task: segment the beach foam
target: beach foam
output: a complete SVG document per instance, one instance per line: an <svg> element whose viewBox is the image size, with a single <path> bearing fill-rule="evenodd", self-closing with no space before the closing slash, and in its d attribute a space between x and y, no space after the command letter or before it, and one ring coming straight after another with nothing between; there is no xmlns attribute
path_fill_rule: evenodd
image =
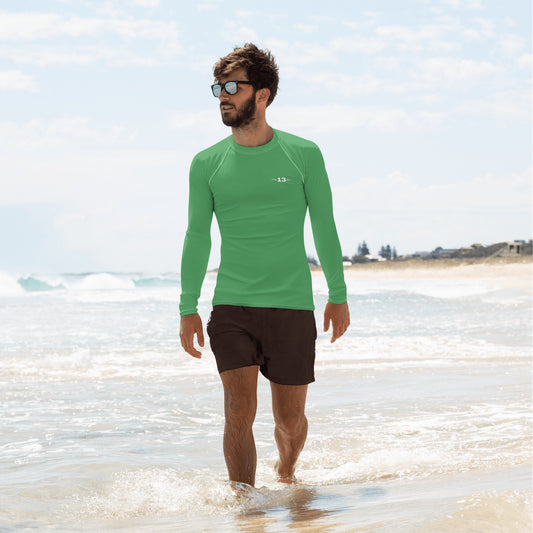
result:
<svg viewBox="0 0 533 533"><path fill-rule="evenodd" d="M16 277L10 274L0 271L0 297L5 297L21 295L24 293L24 289L19 284Z"/></svg>

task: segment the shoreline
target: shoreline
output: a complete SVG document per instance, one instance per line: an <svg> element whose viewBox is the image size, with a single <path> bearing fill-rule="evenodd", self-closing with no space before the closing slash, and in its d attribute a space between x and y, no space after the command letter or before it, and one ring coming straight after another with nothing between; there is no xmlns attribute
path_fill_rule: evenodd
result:
<svg viewBox="0 0 533 533"><path fill-rule="evenodd" d="M434 279L445 279L452 280L456 279L485 280L495 287L504 288L521 288L531 291L533 283L533 264L531 256L515 257L444 259L435 259L429 260L417 259L377 262L358 264L344 267L344 274L346 281L361 279L393 279L397 280ZM323 276L322 269L318 267L311 267L312 277Z"/></svg>
<svg viewBox="0 0 533 533"><path fill-rule="evenodd" d="M514 265L518 264L533 265L533 256L529 255L516 256L468 258L448 258L428 259L416 258L369 262L365 263L357 263L343 267L345 271L349 270L382 269L395 269L400 270L405 269L420 268L424 269L441 268L476 265ZM320 266L310 266L311 270L322 270Z"/></svg>

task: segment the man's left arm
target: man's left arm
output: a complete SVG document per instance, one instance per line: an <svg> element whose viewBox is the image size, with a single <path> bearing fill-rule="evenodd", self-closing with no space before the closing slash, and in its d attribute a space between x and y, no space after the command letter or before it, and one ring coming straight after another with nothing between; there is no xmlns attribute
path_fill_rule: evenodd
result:
<svg viewBox="0 0 533 533"><path fill-rule="evenodd" d="M350 319L343 268L342 253L333 215L332 196L328 177L320 149L316 148L310 151L306 166L305 189L314 240L319 259L328 284L328 300L324 313L324 331L328 331L330 323L332 326L332 333L331 342L333 342L344 334L350 323Z"/></svg>

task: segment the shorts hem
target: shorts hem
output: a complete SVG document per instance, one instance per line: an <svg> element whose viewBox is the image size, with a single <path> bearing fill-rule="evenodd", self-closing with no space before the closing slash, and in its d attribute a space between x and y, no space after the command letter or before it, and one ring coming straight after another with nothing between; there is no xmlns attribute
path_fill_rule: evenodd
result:
<svg viewBox="0 0 533 533"><path fill-rule="evenodd" d="M269 376L260 368L260 372L265 378L274 383L281 385L288 385L292 386L307 385L315 381L314 375L312 378L301 380L301 382L295 383L295 380L293 380Z"/></svg>
<svg viewBox="0 0 533 533"><path fill-rule="evenodd" d="M219 374L222 374L223 372L244 368L251 366L256 366L260 367L260 363L251 362L253 363L247 363L241 364L231 365L223 370L218 370Z"/></svg>

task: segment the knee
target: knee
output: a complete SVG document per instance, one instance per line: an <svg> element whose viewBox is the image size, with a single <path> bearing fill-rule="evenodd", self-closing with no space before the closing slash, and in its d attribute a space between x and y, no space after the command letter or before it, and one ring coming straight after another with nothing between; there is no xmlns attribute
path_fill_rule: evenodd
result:
<svg viewBox="0 0 533 533"><path fill-rule="evenodd" d="M233 426L241 429L245 429L252 426L255 418L256 410L256 401L240 395L229 395L229 397L225 399L225 412L226 422Z"/></svg>
<svg viewBox="0 0 533 533"><path fill-rule="evenodd" d="M301 413L294 413L286 412L275 417L276 428L280 431L289 435L296 435L307 429L308 422L305 414Z"/></svg>

